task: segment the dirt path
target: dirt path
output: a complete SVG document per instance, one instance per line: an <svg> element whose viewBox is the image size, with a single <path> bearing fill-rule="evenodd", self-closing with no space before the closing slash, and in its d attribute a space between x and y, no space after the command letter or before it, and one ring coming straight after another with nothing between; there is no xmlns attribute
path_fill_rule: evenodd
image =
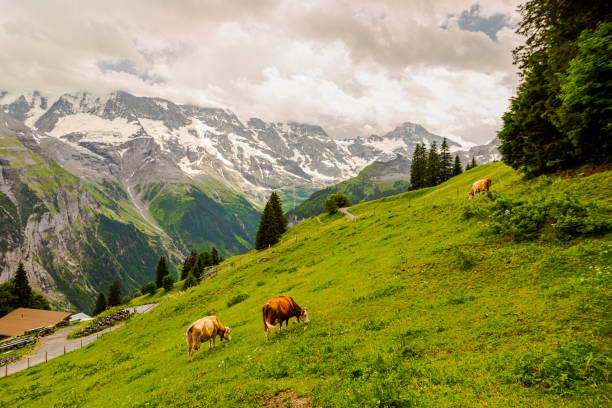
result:
<svg viewBox="0 0 612 408"><path fill-rule="evenodd" d="M344 208L339 208L338 211L347 216L351 220L355 219L356 217L352 214L349 211L348 213L348 208L351 208L349 207L342 207Z"/></svg>
<svg viewBox="0 0 612 408"><path fill-rule="evenodd" d="M125 324L125 321L116 325L96 333L76 339L67 339L66 337L74 328L74 326L70 326L59 329L53 334L42 338L33 350L33 354L28 358L24 358L12 364L0 368L0 378L26 369L35 365L39 364L80 348L96 340L99 336L116 329ZM150 305L137 306L133 308L128 308L132 311L140 314L145 313L154 308L158 304L148 304Z"/></svg>

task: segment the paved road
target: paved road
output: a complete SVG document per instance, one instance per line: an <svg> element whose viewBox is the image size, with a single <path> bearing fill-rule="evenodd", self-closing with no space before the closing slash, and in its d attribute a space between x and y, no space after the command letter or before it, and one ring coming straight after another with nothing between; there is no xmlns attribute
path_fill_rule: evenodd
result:
<svg viewBox="0 0 612 408"><path fill-rule="evenodd" d="M349 207L342 207L344 208L339 208L338 211L349 217L349 219L353 220L353 219L357 218L354 215L349 212L348 213L348 208L351 208Z"/></svg>
<svg viewBox="0 0 612 408"><path fill-rule="evenodd" d="M24 358L14 363L0 368L0 378L39 364L80 348L96 340L99 336L116 329L124 324L123 322L94 334L76 339L67 339L66 337L74 328L74 326L70 326L59 329L53 334L40 339L33 352L34 354L28 358ZM141 314L147 312L158 304L150 304L128 308L133 313L135 312Z"/></svg>

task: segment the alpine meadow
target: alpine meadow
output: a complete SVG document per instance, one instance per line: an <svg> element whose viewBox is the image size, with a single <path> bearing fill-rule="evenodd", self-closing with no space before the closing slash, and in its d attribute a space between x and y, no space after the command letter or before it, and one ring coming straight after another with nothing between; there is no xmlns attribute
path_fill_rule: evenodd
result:
<svg viewBox="0 0 612 408"><path fill-rule="evenodd" d="M602 1L546 0L396 2L392 1L154 2L15 2L0 0L0 225L0 407L298 407L302 408L387 407L612 407L612 80L612 6Z"/></svg>

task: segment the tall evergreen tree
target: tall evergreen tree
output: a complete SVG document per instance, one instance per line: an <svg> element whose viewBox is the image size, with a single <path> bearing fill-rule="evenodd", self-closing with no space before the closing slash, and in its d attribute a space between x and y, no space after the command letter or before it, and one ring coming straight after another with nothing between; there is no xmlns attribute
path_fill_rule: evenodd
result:
<svg viewBox="0 0 612 408"><path fill-rule="evenodd" d="M259 250L267 248L269 245L273 245L279 241L282 232L283 223L278 214L279 214L278 209L275 210L276 204L273 204L273 196L277 197L275 193L272 194L266 205L262 213L258 230L256 235L255 244L255 248Z"/></svg>
<svg viewBox="0 0 612 408"><path fill-rule="evenodd" d="M278 231L282 234L287 231L287 227L288 221L282 210L282 205L280 201L279 197L276 192L272 192L269 200L271 204L273 210L274 216L275 221L277 224Z"/></svg>
<svg viewBox="0 0 612 408"><path fill-rule="evenodd" d="M453 163L446 138L444 138L441 146L440 155L440 182L443 182L447 180L452 177L453 171Z"/></svg>
<svg viewBox="0 0 612 408"><path fill-rule="evenodd" d="M106 298L103 292L99 292L94 309L93 310L92 315L95 316L102 312L106 309L107 305L107 303Z"/></svg>
<svg viewBox="0 0 612 408"><path fill-rule="evenodd" d="M162 287L162 283L164 276L169 274L169 273L166 262L166 258L163 256L161 256L158 262L156 270L156 281L157 288L161 288Z"/></svg>
<svg viewBox="0 0 612 408"><path fill-rule="evenodd" d="M471 169L476 167L478 166L476 162L475 157L472 157L472 160L470 166Z"/></svg>
<svg viewBox="0 0 612 408"><path fill-rule="evenodd" d="M31 299L33 295L31 287L30 287L26 272L22 263L20 262L13 280L13 286L14 284L13 292L17 299L18 307L28 307Z"/></svg>
<svg viewBox="0 0 612 408"><path fill-rule="evenodd" d="M211 254L207 251L202 251L198 256L198 258L201 258L201 265L205 268L213 265L213 258Z"/></svg>
<svg viewBox="0 0 612 408"><path fill-rule="evenodd" d="M429 153L427 157L426 180L426 186L434 186L440 183L440 157L438 153L436 141L433 141L430 146Z"/></svg>
<svg viewBox="0 0 612 408"><path fill-rule="evenodd" d="M461 161L457 153L455 156L452 174L454 176L456 176L462 173L462 166Z"/></svg>
<svg viewBox="0 0 612 408"><path fill-rule="evenodd" d="M216 247L213 246L211 251L212 265L219 265L222 260L222 259L219 255L217 250Z"/></svg>
<svg viewBox="0 0 612 408"><path fill-rule="evenodd" d="M119 305L121 302L121 286L119 280L114 280L109 287L108 300L108 306L110 307Z"/></svg>
<svg viewBox="0 0 612 408"><path fill-rule="evenodd" d="M426 155L425 144L417 144L414 151L413 155L413 159L411 165L411 189L414 190L419 189L425 187L425 179L427 160Z"/></svg>
<svg viewBox="0 0 612 408"><path fill-rule="evenodd" d="M197 259L197 252L194 250L192 250L189 255L185 259L182 271L181 270L180 280L183 280L187 278L187 276L193 267Z"/></svg>
<svg viewBox="0 0 612 408"><path fill-rule="evenodd" d="M190 272L190 274L194 276L198 281L201 277L204 271L206 265L204 260L202 256L198 256L196 262L192 268Z"/></svg>

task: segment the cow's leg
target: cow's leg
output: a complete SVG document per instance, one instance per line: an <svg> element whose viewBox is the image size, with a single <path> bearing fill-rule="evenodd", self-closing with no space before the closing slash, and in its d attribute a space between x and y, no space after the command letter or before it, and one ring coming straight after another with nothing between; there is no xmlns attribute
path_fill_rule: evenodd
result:
<svg viewBox="0 0 612 408"><path fill-rule="evenodd" d="M268 327L265 327L265 334L266 342L268 342L268 335L269 337L268 333L269 331Z"/></svg>
<svg viewBox="0 0 612 408"><path fill-rule="evenodd" d="M216 337L214 334L212 337L213 347L217 346L216 345Z"/></svg>

